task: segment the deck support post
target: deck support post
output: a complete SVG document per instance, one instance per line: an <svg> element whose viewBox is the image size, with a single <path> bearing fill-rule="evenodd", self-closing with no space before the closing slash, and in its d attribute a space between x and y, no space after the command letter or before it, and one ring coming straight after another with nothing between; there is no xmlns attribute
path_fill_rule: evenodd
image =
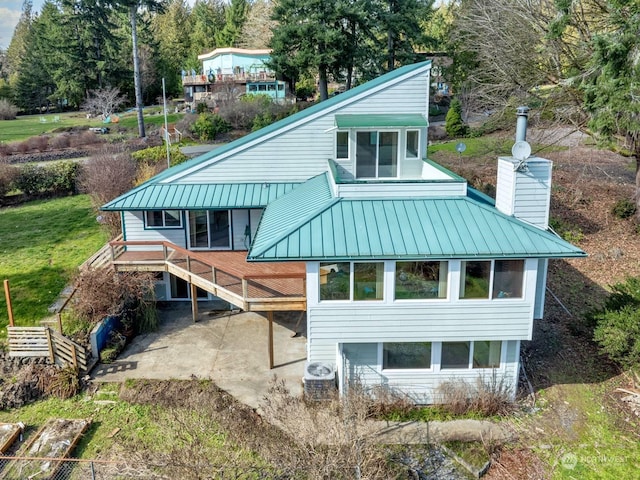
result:
<svg viewBox="0 0 640 480"><path fill-rule="evenodd" d="M274 356L273 333L273 325L274 311L267 311L268 325L268 339L269 345L268 343L269 361L269 369L274 369Z"/></svg>
<svg viewBox="0 0 640 480"><path fill-rule="evenodd" d="M13 327L14 325L13 309L12 308L11 297L10 293L9 280L5 278L4 282L5 300L6 298L7 310L8 314L9 326Z"/></svg>
<svg viewBox="0 0 640 480"><path fill-rule="evenodd" d="M198 319L198 315L197 294L197 287L194 283L190 283L191 291L192 313L192 318L194 323L196 323Z"/></svg>
<svg viewBox="0 0 640 480"><path fill-rule="evenodd" d="M212 273L212 283L216 284L217 283L216 278L216 270L215 266L213 266L211 267Z"/></svg>

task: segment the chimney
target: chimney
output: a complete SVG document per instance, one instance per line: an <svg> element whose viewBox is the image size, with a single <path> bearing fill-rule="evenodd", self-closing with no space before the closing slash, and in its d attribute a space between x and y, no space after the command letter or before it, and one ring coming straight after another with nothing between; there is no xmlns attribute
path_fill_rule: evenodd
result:
<svg viewBox="0 0 640 480"><path fill-rule="evenodd" d="M517 115L516 132L515 138L516 142L521 141L526 141L526 133L528 122L528 117L529 107L525 106L519 106L516 111Z"/></svg>
<svg viewBox="0 0 640 480"><path fill-rule="evenodd" d="M531 147L525 142L529 107L522 106L517 108L516 143L512 151L513 155L508 157L499 157L496 190L496 208L507 215L511 215L542 229L548 229L551 183L551 173L552 161L534 156L529 156Z"/></svg>

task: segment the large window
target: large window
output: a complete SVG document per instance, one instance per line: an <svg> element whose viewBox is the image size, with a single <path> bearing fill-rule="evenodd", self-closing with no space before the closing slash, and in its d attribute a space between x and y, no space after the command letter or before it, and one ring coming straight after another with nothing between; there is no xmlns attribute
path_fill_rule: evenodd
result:
<svg viewBox="0 0 640 480"><path fill-rule="evenodd" d="M433 262L396 262L395 285L395 300L410 299L422 299L447 298L447 285L448 263L445 261L437 261Z"/></svg>
<svg viewBox="0 0 640 480"><path fill-rule="evenodd" d="M364 300L383 300L384 262L377 262L375 263L354 263L354 294L353 299L357 301Z"/></svg>
<svg viewBox="0 0 640 480"><path fill-rule="evenodd" d="M321 263L319 272L320 278L320 300L350 300L350 262L343 262L341 263Z"/></svg>
<svg viewBox="0 0 640 480"><path fill-rule="evenodd" d="M491 299L523 298L524 268L525 260L497 260L493 261L461 261L460 299Z"/></svg>
<svg viewBox="0 0 640 480"><path fill-rule="evenodd" d="M349 133L345 131L338 131L336 134L336 159L344 159L349 158Z"/></svg>
<svg viewBox="0 0 640 480"><path fill-rule="evenodd" d="M154 210L150 211L145 211L145 219L146 227L157 228L178 228L182 226L182 223L180 211L176 210Z"/></svg>
<svg viewBox="0 0 640 480"><path fill-rule="evenodd" d="M489 298L490 287L491 261L462 261L461 266L460 299L476 299Z"/></svg>
<svg viewBox="0 0 640 480"><path fill-rule="evenodd" d="M356 178L386 178L397 177L398 173L398 131L384 131L380 132L376 131L356 132Z"/></svg>
<svg viewBox="0 0 640 480"><path fill-rule="evenodd" d="M383 343L383 369L427 369L431 368L431 354L432 350L430 342L420 342L418 343L409 342L405 343Z"/></svg>
<svg viewBox="0 0 640 480"><path fill-rule="evenodd" d="M458 369L481 368L500 368L502 341L476 341L474 342L443 342L441 350L441 369Z"/></svg>
<svg viewBox="0 0 640 480"><path fill-rule="evenodd" d="M320 283L320 300L340 300L371 301L382 300L384 288L384 262L364 263L335 262L337 263L320 263L319 273Z"/></svg>
<svg viewBox="0 0 640 480"><path fill-rule="evenodd" d="M524 260L495 260L492 298L522 298L523 294Z"/></svg>

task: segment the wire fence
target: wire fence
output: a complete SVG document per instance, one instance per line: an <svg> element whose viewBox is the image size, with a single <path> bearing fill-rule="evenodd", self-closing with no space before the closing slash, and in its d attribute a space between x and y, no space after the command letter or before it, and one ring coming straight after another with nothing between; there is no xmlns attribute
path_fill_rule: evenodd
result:
<svg viewBox="0 0 640 480"><path fill-rule="evenodd" d="M0 479L15 480L108 480L141 479L169 479L174 480L205 479L236 480L291 479L292 475L267 468L254 466L247 466L243 467L222 465L195 463L189 463L187 458L183 465L157 465L119 461L88 460L35 457L0 456ZM293 474L293 479L299 476Z"/></svg>

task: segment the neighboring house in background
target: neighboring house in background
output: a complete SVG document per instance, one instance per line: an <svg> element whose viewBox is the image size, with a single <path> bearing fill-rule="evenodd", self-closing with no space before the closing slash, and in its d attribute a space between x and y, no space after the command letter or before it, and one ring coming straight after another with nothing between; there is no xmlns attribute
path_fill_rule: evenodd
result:
<svg viewBox="0 0 640 480"><path fill-rule="evenodd" d="M466 180L426 158L431 61L402 67L167 171L103 206L104 210L121 212L124 242L114 243L116 268L158 271L158 297L168 299L194 299L216 295L243 309L259 311L298 310L307 312L307 360L333 366L341 393L355 379L371 388L382 387L404 392L420 403L433 402L442 381L489 379L495 374L515 391L518 379L520 342L531 339L535 319L543 315L547 260L553 258L582 257L585 253L552 233L547 226L551 183L551 161L535 157L523 162L510 157L498 158L497 202L470 187Z"/></svg>
<svg viewBox="0 0 640 480"><path fill-rule="evenodd" d="M192 104L193 109L199 103L237 97L244 94L249 95L262 94L267 95L277 101L284 101L287 93L287 83L277 79L275 73L266 65L270 58L271 50L266 49L258 50L250 50L228 47L230 48L218 48L208 53L200 55L197 57L202 63L201 75L194 72L182 72L182 81L186 103Z"/></svg>

